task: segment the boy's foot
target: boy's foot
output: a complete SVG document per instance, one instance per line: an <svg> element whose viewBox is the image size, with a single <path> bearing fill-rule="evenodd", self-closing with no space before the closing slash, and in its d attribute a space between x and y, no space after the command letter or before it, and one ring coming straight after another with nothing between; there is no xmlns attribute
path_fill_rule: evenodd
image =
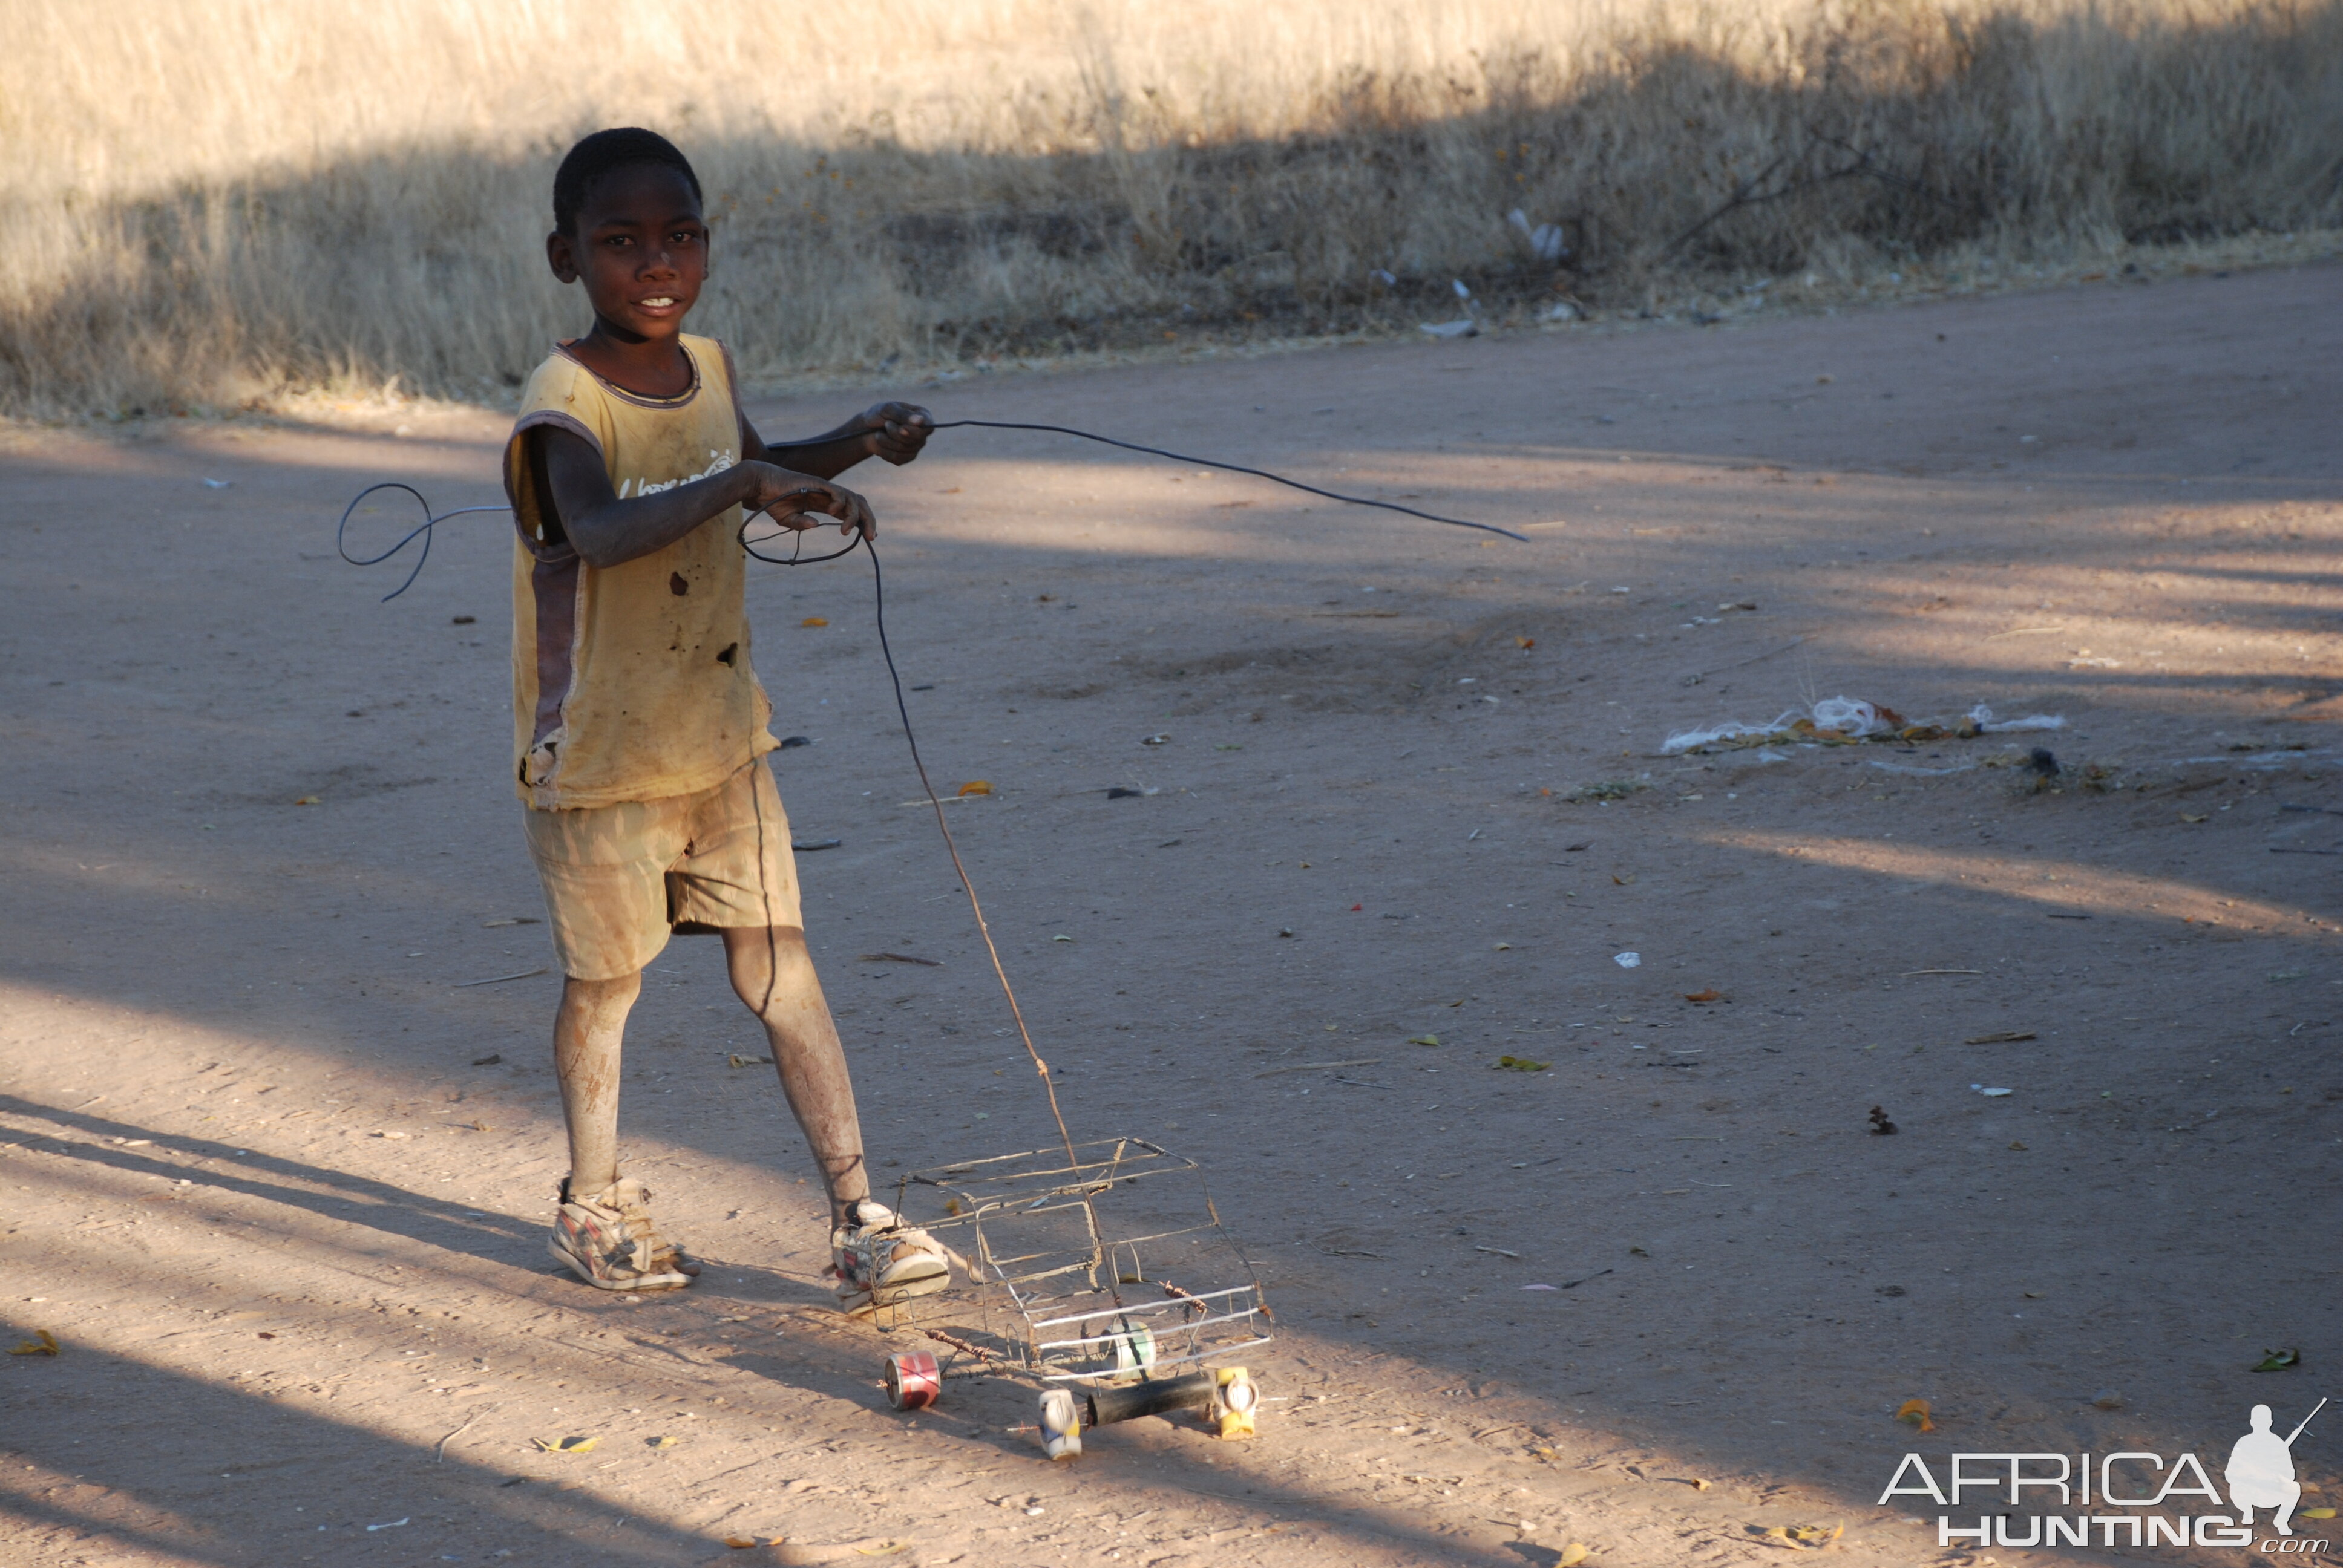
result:
<svg viewBox="0 0 2343 1568"><path fill-rule="evenodd" d="M548 1251L587 1283L608 1291L680 1288L699 1272L699 1266L679 1247L658 1235L648 1209L649 1191L637 1180L624 1177L590 1197L575 1196L566 1177L560 1188L560 1206Z"/></svg>
<svg viewBox="0 0 2343 1568"><path fill-rule="evenodd" d="M921 1229L905 1226L898 1215L885 1206L866 1197L849 1205L846 1221L833 1231L833 1268L841 1311L855 1315L942 1290L950 1281L950 1251Z"/></svg>

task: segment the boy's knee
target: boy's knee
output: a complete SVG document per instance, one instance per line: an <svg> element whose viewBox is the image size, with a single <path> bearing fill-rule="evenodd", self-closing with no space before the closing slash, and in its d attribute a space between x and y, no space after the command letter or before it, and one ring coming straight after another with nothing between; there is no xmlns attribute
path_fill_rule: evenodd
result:
<svg viewBox="0 0 2343 1568"><path fill-rule="evenodd" d="M564 978L563 1002L595 1010L615 1007L630 1007L639 994L641 981L639 971L611 979L586 980L572 976Z"/></svg>
<svg viewBox="0 0 2343 1568"><path fill-rule="evenodd" d="M764 961L769 958L784 960L791 954L803 954L807 950L805 933L800 927L778 925L759 928L728 928L723 931L728 955L737 960L744 958Z"/></svg>
<svg viewBox="0 0 2343 1568"><path fill-rule="evenodd" d="M770 985L811 974L812 965L804 933L800 927L775 927L727 930L726 935L729 971L737 992L754 1006Z"/></svg>

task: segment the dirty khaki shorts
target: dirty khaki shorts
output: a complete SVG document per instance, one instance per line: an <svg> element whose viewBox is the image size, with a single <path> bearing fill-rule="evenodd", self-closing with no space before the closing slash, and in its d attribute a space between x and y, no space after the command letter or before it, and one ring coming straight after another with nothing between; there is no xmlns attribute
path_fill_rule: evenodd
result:
<svg viewBox="0 0 2343 1568"><path fill-rule="evenodd" d="M610 980L636 974L662 950L671 933L773 926L801 929L800 905L789 825L770 770L761 759L746 765L716 787L688 796L569 810L525 809L526 836L546 894L553 939L564 974L582 980Z"/></svg>

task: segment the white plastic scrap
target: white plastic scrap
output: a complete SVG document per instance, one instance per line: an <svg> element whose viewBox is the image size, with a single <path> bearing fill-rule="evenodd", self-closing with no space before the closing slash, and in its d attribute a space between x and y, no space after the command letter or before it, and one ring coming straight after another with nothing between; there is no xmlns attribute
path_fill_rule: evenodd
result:
<svg viewBox="0 0 2343 1568"><path fill-rule="evenodd" d="M1980 704L1969 710L1967 717L1983 732L2009 732L2033 730L2052 730L2063 729L2066 723L2065 716L2038 714L2008 720L1996 720L1987 706Z"/></svg>
<svg viewBox="0 0 2343 1568"><path fill-rule="evenodd" d="M1842 697L1822 699L1806 710L1788 709L1766 725L1729 720L1711 728L1670 734L1662 747L1661 755L1677 755L1724 741L1755 736L1768 737L1782 734L1801 718L1810 718L1815 728L1858 739L1891 731L1873 703ZM1965 715L1980 734L2061 729L2066 723L2063 715L2036 714L2007 720L1996 719L1988 707L1980 703Z"/></svg>
<svg viewBox="0 0 2343 1568"><path fill-rule="evenodd" d="M1633 969L1640 966L1643 960L1639 952L1631 950L1618 953L1614 957L1614 962L1624 969Z"/></svg>
<svg viewBox="0 0 2343 1568"><path fill-rule="evenodd" d="M1420 323L1420 330L1437 338L1453 338L1478 336L1478 324L1470 317L1441 323Z"/></svg>
<svg viewBox="0 0 2343 1568"><path fill-rule="evenodd" d="M1678 732L1668 737L1662 749L1662 755L1675 755L1719 741L1750 736L1771 736L1784 731L1802 715L1795 709L1785 711L1770 724L1752 724L1737 721L1727 721L1712 729Z"/></svg>
<svg viewBox="0 0 2343 1568"><path fill-rule="evenodd" d="M2010 1096L2014 1091L2007 1087L1988 1087L1974 1082L1971 1087L1975 1091L1986 1097L1992 1098Z"/></svg>
<svg viewBox="0 0 2343 1568"><path fill-rule="evenodd" d="M1829 729L1852 738L1864 738L1889 728L1881 719L1875 706L1867 701L1835 697L1817 700L1812 710L1813 721L1817 729Z"/></svg>
<svg viewBox="0 0 2343 1568"><path fill-rule="evenodd" d="M1507 221L1522 233L1529 242L1533 254L1541 260L1550 262L1558 261L1568 254L1561 227L1553 224L1532 226L1523 209L1516 208L1508 214Z"/></svg>

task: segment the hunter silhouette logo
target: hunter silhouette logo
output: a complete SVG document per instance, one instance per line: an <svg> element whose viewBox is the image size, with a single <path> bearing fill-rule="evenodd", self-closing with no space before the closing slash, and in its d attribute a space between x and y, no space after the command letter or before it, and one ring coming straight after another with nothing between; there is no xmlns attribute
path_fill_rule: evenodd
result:
<svg viewBox="0 0 2343 1568"><path fill-rule="evenodd" d="M2172 1458L2134 1450L2107 1454L2042 1452L1954 1452L1943 1484L1921 1454L1907 1452L1878 1501L1883 1507L1897 1497L1928 1497L1941 1508L1960 1508L1969 1490L1987 1492L2008 1511L1978 1514L1975 1526L1955 1525L1949 1513L1937 1517L1938 1546L2253 1546L2256 1511L2269 1509L2271 1535L2258 1549L2269 1555L2320 1555L2329 1548L2328 1541L2297 1539L2291 1523L2304 1489L2295 1475L2294 1447L2328 1401L2324 1399L2283 1438L2272 1430L2273 1412L2268 1404L2251 1407L2247 1430L2231 1447L2219 1486L2193 1452ZM2205 1510L2173 1517L2180 1508Z"/></svg>
<svg viewBox="0 0 2343 1568"><path fill-rule="evenodd" d="M2292 1444L2328 1400L2322 1398L2318 1406L2282 1440L2271 1432L2272 1412L2268 1405L2256 1404L2249 1412L2250 1430L2234 1444L2224 1474L2240 1525L2250 1525L2255 1508L2273 1508L2272 1527L2282 1536L2291 1536L2291 1516L2303 1491L2295 1476Z"/></svg>

